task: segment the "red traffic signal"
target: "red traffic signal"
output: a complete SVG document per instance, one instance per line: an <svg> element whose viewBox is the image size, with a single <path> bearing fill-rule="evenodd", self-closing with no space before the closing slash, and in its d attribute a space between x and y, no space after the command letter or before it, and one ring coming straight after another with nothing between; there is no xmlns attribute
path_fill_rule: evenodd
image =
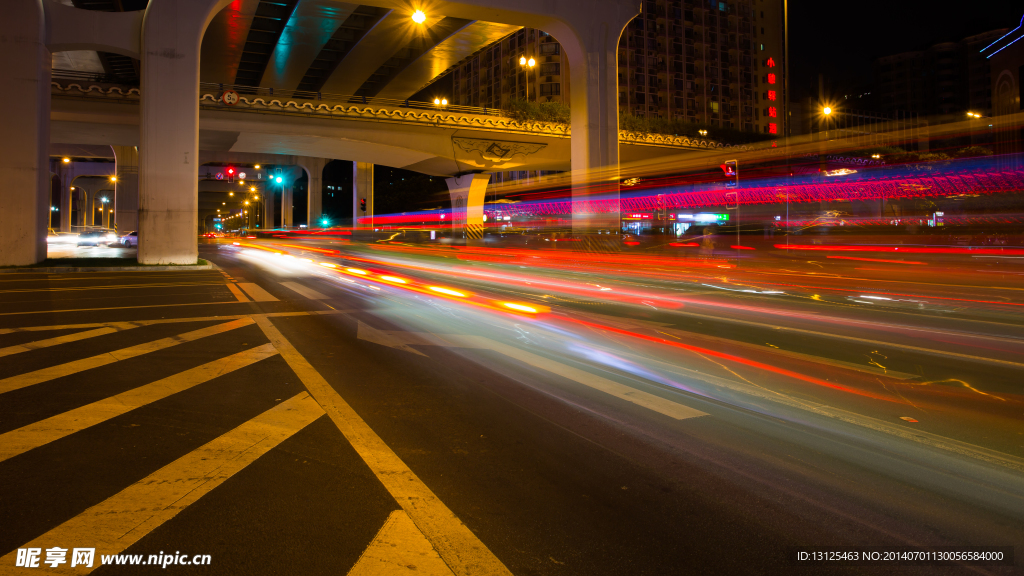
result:
<svg viewBox="0 0 1024 576"><path fill-rule="evenodd" d="M231 167L230 166L227 170L228 174L234 174L234 169Z"/></svg>
<svg viewBox="0 0 1024 576"><path fill-rule="evenodd" d="M366 199L361 197L360 202L360 210L364 212L366 212L367 208L366 203Z"/></svg>

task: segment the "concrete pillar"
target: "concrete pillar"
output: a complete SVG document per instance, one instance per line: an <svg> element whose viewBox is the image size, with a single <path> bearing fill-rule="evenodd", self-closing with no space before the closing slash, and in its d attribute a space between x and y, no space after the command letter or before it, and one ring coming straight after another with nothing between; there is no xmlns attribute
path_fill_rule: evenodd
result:
<svg viewBox="0 0 1024 576"><path fill-rule="evenodd" d="M373 163L353 162L353 227L362 227L373 229L374 201ZM365 200L366 210L360 210L361 200Z"/></svg>
<svg viewBox="0 0 1024 576"><path fill-rule="evenodd" d="M115 190L112 204L115 211L114 226L120 234L128 233L138 230L139 189L139 156L137 148L133 146L112 146L114 151L116 167L116 175Z"/></svg>
<svg viewBox="0 0 1024 576"><path fill-rule="evenodd" d="M73 196L73 191L70 189L74 187L74 172L73 167L69 167L61 171L61 195L59 208L60 224L60 232L71 232L72 228Z"/></svg>
<svg viewBox="0 0 1024 576"><path fill-rule="evenodd" d="M452 222L452 238L455 243L464 238L467 243L482 240L484 231L483 210L487 187L490 177L489 173L474 173L446 179L451 198L452 208L451 216Z"/></svg>
<svg viewBox="0 0 1024 576"><path fill-rule="evenodd" d="M0 141L0 200L4 208L0 211L0 265L29 265L46 259L51 184L48 160L49 135L51 55L45 45L43 4L38 0L4 0L3 16L0 20L0 86L0 133L3 137Z"/></svg>
<svg viewBox="0 0 1024 576"><path fill-rule="evenodd" d="M573 218L573 232L590 233L600 230L618 231L620 220L618 209L607 213L576 212L576 208L589 199L595 189L587 184L599 184L601 200L610 200L617 204L619 171L617 56L618 43L625 26L637 13L638 3L597 3L573 15L571 24L555 24L545 29L557 38L565 51L569 64L571 124L571 162L574 209Z"/></svg>
<svg viewBox="0 0 1024 576"><path fill-rule="evenodd" d="M266 228L271 229L275 227L275 194L274 187L267 185L263 193L264 220Z"/></svg>
<svg viewBox="0 0 1024 576"><path fill-rule="evenodd" d="M138 224L139 238L138 261L143 264L193 264L197 261L198 199L198 109L200 44L207 25L215 13L228 4L231 0L150 0L143 19L142 41Z"/></svg>
<svg viewBox="0 0 1024 576"><path fill-rule="evenodd" d="M293 195L295 182L300 178L303 173L303 169L298 166L283 166L275 168L270 176L275 179L275 185L281 186L281 227L290 227L294 226L293 217ZM276 183L276 176L283 178L281 184Z"/></svg>
<svg viewBox="0 0 1024 576"><path fill-rule="evenodd" d="M324 167L329 160L321 158L305 157L299 157L297 162L306 172L308 180L307 193L307 225L309 229L322 225L320 221L322 213L322 174Z"/></svg>

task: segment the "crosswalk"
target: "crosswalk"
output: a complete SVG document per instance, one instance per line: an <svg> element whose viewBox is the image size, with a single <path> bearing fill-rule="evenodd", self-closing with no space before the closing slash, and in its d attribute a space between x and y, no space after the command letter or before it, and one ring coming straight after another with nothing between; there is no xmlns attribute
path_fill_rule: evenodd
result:
<svg viewBox="0 0 1024 576"><path fill-rule="evenodd" d="M354 575L391 573L415 564L419 573L431 575L510 574L502 563L373 431L274 325L275 318L313 314L317 312L280 312L262 314L23 327L0 332L39 334L40 339L0 348L0 362L14 362L19 356L55 350L53 365L0 379L0 396L60 382L58 394L66 401L77 398L108 370L117 370L117 362L148 356L174 354L175 348L193 342L205 342L206 358L196 358L195 350L182 364L202 362L156 379L138 373L139 385L0 433L0 466L18 468L21 458L203 385L214 385L247 369L275 361L288 367L306 390L280 398L277 404L128 484L114 494L68 516L10 550L0 550L0 574L22 574L33 549L45 561L48 552L81 545L96 550L91 566L38 563L37 573L86 574L103 566L101 559L124 553L295 435L326 415L393 499L394 510L350 570ZM133 331L142 342L61 363L60 346L90 341L109 342L102 338ZM225 354L218 340L232 335L245 341L243 350ZM168 324L175 328L175 335L153 339L145 329ZM53 330L74 332L48 338L46 332ZM0 517L0 525L16 520ZM214 324L194 329L197 322ZM245 290L250 297L259 292Z"/></svg>

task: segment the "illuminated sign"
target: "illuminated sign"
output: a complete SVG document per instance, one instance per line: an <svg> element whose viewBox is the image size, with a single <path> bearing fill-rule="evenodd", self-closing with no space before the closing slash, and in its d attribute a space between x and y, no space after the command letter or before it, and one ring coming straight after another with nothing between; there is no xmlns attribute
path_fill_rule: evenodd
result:
<svg viewBox="0 0 1024 576"><path fill-rule="evenodd" d="M769 57L766 63L767 66L770 67L775 67L775 60L774 62L773 58Z"/></svg>
<svg viewBox="0 0 1024 576"><path fill-rule="evenodd" d="M700 213L696 214L688 213L680 213L676 215L678 220L688 221L692 221L700 223L718 222L727 221L729 220L729 214L717 213Z"/></svg>
<svg viewBox="0 0 1024 576"><path fill-rule="evenodd" d="M768 115L773 118L777 117L777 108L773 106L772 106L768 108Z"/></svg>
<svg viewBox="0 0 1024 576"><path fill-rule="evenodd" d="M770 90L768 91L767 92L767 97L769 101L776 101L776 91L774 90Z"/></svg>
<svg viewBox="0 0 1024 576"><path fill-rule="evenodd" d="M767 80L769 84L775 84L776 82L776 75L773 73L769 73L767 76Z"/></svg>
<svg viewBox="0 0 1024 576"><path fill-rule="evenodd" d="M778 133L777 128L777 124L775 123L770 123L769 126L769 133L772 134L776 134Z"/></svg>
<svg viewBox="0 0 1024 576"><path fill-rule="evenodd" d="M652 219L652 214L636 213L631 214L625 214L622 218L629 219Z"/></svg>

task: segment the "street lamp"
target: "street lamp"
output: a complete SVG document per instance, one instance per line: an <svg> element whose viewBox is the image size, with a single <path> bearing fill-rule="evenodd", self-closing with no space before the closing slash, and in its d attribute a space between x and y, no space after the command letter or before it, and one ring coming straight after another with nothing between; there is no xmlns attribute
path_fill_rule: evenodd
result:
<svg viewBox="0 0 1024 576"><path fill-rule="evenodd" d="M425 13L421 10L416 10L411 17L414 22L418 24L422 24L426 18Z"/></svg>
<svg viewBox="0 0 1024 576"><path fill-rule="evenodd" d="M535 59L531 57L527 60L526 56L521 56L519 60L519 64L528 68L525 76L526 78L526 101L529 101L529 75L536 63Z"/></svg>
<svg viewBox="0 0 1024 576"><path fill-rule="evenodd" d="M62 160L62 162L66 164L69 163L70 163L70 158L66 157L65 156Z"/></svg>
<svg viewBox="0 0 1024 576"><path fill-rule="evenodd" d="M702 130L698 130L698 132L702 137L706 137L708 133L709 132L705 129L700 129Z"/></svg>

